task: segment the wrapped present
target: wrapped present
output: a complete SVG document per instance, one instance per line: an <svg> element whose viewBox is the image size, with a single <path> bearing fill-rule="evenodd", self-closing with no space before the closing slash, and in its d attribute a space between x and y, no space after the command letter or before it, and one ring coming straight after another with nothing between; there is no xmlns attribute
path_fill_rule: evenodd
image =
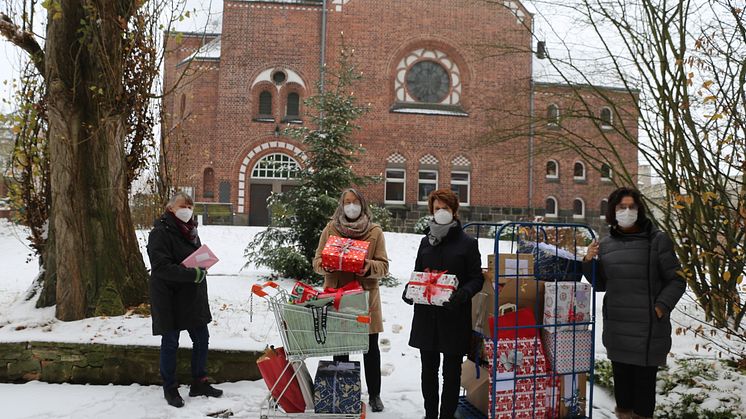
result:
<svg viewBox="0 0 746 419"><path fill-rule="evenodd" d="M361 401L361 387L360 362L319 361L314 384L314 413L356 414L360 414L362 406Z"/></svg>
<svg viewBox="0 0 746 419"><path fill-rule="evenodd" d="M582 323L591 321L590 310L592 288L590 284L581 282L547 282L545 285L544 302L544 325L565 324L565 325L555 327L557 331L583 330L588 328L588 324L583 324L575 326L565 323ZM548 329L556 330L552 327Z"/></svg>
<svg viewBox="0 0 746 419"><path fill-rule="evenodd" d="M547 357L552 370L559 374L573 373L590 371L591 363L593 361L592 346L592 340L593 338L591 330L584 330L553 332L547 329L542 330L542 339L545 353Z"/></svg>
<svg viewBox="0 0 746 419"><path fill-rule="evenodd" d="M497 341L497 353L493 360L494 344L492 340L485 340L485 347L489 364L489 370L493 372L495 376L494 388L490 379L489 402L492 410L494 400L494 411L489 410L488 418L526 418L543 417L546 413L546 391L549 381L549 377L534 377L534 375L544 375L547 371L547 366L541 345L537 338L520 338L502 339Z"/></svg>
<svg viewBox="0 0 746 419"><path fill-rule="evenodd" d="M363 269L368 252L369 242L340 237L331 235L328 239L322 251L322 267L331 271L341 271L355 273L361 273Z"/></svg>
<svg viewBox="0 0 746 419"><path fill-rule="evenodd" d="M412 300L416 303L420 304L441 306L450 299L451 295L458 288L458 280L456 276L445 272L431 271L426 269L426 272L413 272L407 287L406 297Z"/></svg>
<svg viewBox="0 0 746 419"><path fill-rule="evenodd" d="M582 262L582 257L577 254L551 244L540 242L528 241L519 239L517 253L532 254L535 256L536 278L548 281L580 281L583 275Z"/></svg>
<svg viewBox="0 0 746 419"><path fill-rule="evenodd" d="M311 286L300 281L299 281L294 284L289 297L289 302L295 304L300 304L317 298L320 292Z"/></svg>
<svg viewBox="0 0 746 419"><path fill-rule="evenodd" d="M327 304L331 303L333 309L339 312L353 314L361 314L365 315L369 314L368 303L368 294L357 281L353 281L340 288L326 288L319 294L317 300L312 304Z"/></svg>

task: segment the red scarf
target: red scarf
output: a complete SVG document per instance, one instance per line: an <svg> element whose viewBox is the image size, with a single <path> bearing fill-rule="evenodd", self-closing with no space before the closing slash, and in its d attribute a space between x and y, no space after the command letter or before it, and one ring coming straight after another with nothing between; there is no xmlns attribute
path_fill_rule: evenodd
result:
<svg viewBox="0 0 746 419"><path fill-rule="evenodd" d="M195 244L198 236L197 226L198 228L198 223L192 218L186 223L182 222L172 211L167 211L167 212L175 223L180 232L184 238Z"/></svg>

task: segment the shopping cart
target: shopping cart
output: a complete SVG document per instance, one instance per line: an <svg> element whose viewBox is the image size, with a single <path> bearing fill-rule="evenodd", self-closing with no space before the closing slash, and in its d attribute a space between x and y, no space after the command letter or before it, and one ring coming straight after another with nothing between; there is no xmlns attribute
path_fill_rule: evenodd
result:
<svg viewBox="0 0 746 419"><path fill-rule="evenodd" d="M274 316L288 361L281 375L290 370L294 379L299 371L305 367L305 358L363 353L368 352L370 318L367 312L367 292L365 314L340 313L329 309L328 305L306 306L289 303L289 294L276 283L271 281L262 285L256 284L252 286L252 294L264 299ZM278 401L288 389L292 379L279 393L277 400L272 396L276 391L277 382L272 388L260 407L260 418L318 418L341 419L363 419L365 415L365 404L361 403L361 412L357 414L332 414L309 412L299 413L286 413L279 406Z"/></svg>

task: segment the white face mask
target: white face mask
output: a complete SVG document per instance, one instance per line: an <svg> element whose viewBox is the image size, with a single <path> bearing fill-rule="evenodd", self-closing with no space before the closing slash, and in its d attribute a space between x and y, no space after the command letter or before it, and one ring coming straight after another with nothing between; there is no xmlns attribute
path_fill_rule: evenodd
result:
<svg viewBox="0 0 746 419"><path fill-rule="evenodd" d="M193 214L193 210L188 208L180 208L174 212L175 216L180 220L185 223L186 223L191 219L192 219Z"/></svg>
<svg viewBox="0 0 746 419"><path fill-rule="evenodd" d="M453 216L449 210L445 209L440 209L434 212L434 221L438 224L444 225L446 224L450 224L453 220Z"/></svg>
<svg viewBox="0 0 746 419"><path fill-rule="evenodd" d="M344 205L344 212L346 217L351 220L355 220L356 219L360 216L361 212L361 205L353 203L348 204Z"/></svg>
<svg viewBox="0 0 746 419"><path fill-rule="evenodd" d="M628 208L623 210L616 210L616 219L619 226L623 228L628 228L633 226L637 220L638 214L638 209L630 209Z"/></svg>

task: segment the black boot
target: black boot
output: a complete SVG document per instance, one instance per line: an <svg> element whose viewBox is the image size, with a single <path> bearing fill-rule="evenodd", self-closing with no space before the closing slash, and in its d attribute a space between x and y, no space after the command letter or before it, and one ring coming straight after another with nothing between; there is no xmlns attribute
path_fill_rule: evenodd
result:
<svg viewBox="0 0 746 419"><path fill-rule="evenodd" d="M193 381L193 382L190 388L189 395L191 397L201 396L214 397L222 397L223 391L213 387L208 383L206 379L201 379Z"/></svg>
<svg viewBox="0 0 746 419"><path fill-rule="evenodd" d="M369 400L369 403L373 412L380 412L384 410L384 405L381 400L379 396L371 396Z"/></svg>
<svg viewBox="0 0 746 419"><path fill-rule="evenodd" d="M164 388L164 396L168 404L175 407L179 408L184 406L184 401L180 395L178 391L178 386L168 388Z"/></svg>

